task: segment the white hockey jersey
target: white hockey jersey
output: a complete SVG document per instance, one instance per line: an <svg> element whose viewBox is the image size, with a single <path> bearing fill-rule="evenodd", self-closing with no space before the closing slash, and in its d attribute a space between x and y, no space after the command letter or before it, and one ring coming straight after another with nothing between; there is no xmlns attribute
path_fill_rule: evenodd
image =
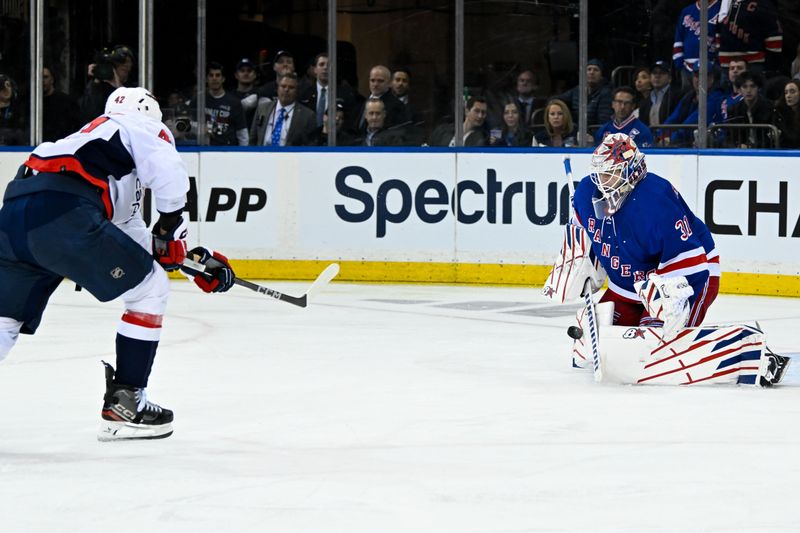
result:
<svg viewBox="0 0 800 533"><path fill-rule="evenodd" d="M154 196L156 209L162 213L172 213L180 210L185 206L189 183L187 170L175 147L174 137L162 123L137 113L115 113L100 116L76 132L61 140L41 144L31 154L24 165L35 171L53 173L69 172L78 175L99 189L108 218L117 226L141 215L144 188L149 188Z"/></svg>

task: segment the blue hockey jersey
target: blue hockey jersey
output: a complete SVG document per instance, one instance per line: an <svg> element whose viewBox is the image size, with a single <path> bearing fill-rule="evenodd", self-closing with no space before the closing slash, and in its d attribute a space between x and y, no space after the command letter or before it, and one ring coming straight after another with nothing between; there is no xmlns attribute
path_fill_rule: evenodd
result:
<svg viewBox="0 0 800 533"><path fill-rule="evenodd" d="M639 148L647 148L654 145L654 141L653 136L649 128L641 121L632 115L620 124L616 123L614 119L604 124L595 134L595 146L599 145L607 134L624 133L633 139Z"/></svg>
<svg viewBox="0 0 800 533"><path fill-rule="evenodd" d="M589 177L584 177L575 191L573 202L577 221L589 234L593 251L608 275L608 289L630 302L639 303L633 283L645 280L651 271L660 275L684 275L695 291L689 305L703 292L709 276L720 276L719 259L712 236L706 225L694 215L680 195L667 180L653 173L649 173L631 192L618 212L601 220L595 216L593 198L600 198L600 193Z"/></svg>
<svg viewBox="0 0 800 533"><path fill-rule="evenodd" d="M700 40L700 2L693 2L682 11L677 23L673 48L673 58L675 69L679 71L684 68L691 71L692 65L699 60ZM709 0L708 5L708 61L715 61L717 56L716 36L718 17L721 5L717 0Z"/></svg>

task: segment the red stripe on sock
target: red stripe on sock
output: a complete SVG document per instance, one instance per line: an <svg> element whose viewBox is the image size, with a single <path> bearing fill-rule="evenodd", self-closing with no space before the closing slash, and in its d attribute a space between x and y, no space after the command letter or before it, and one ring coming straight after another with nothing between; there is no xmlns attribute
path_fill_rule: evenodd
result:
<svg viewBox="0 0 800 533"><path fill-rule="evenodd" d="M126 311L122 317L122 321L131 324L147 328L151 328L154 329L162 327L163 315L152 314L132 311Z"/></svg>

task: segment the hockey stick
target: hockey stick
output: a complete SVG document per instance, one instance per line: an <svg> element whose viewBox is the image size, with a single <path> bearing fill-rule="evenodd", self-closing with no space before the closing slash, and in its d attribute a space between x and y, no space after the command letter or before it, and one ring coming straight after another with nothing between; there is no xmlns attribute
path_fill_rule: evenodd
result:
<svg viewBox="0 0 800 533"><path fill-rule="evenodd" d="M600 365L599 346L599 337L596 316L596 311L591 289L591 280L587 278L584 284L582 293L585 303L588 326L588 332L590 339L594 376L596 382L602 381L602 370ZM573 198L575 193L570 159L568 155L564 155L563 162L568 184L569 196L570 213L574 214Z"/></svg>
<svg viewBox="0 0 800 533"><path fill-rule="evenodd" d="M284 302L297 306L305 308L308 304L308 298L330 282L339 272L339 265L336 263L332 263L325 268L317 277L305 293L300 296L292 296L264 286L260 285L235 277L234 284L244 287L253 291ZM181 266L181 270L192 275L205 275L205 266L192 260L187 258Z"/></svg>

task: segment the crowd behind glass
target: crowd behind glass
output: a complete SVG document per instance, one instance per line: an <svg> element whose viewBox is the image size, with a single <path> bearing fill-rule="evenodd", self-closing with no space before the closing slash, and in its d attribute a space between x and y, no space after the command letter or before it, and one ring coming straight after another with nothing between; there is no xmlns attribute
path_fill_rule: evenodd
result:
<svg viewBox="0 0 800 533"><path fill-rule="evenodd" d="M371 64L362 70L368 81L366 95L344 80L337 83L335 106L328 101L329 58L325 51L302 61L286 48L269 57L242 57L234 64L223 64L208 58L206 76L205 118L208 144L220 146L328 146L328 112L335 112L336 146L457 146L452 115L431 123L410 98L415 73L405 65ZM800 47L789 69L774 68L783 45L780 15L763 1L753 9L740 9L745 3L735 1L721 14L719 2L709 2L707 119L709 146L741 148L800 148ZM597 145L608 133L623 132L633 137L641 147L694 147L697 141L700 36L698 3L686 6L676 24L672 57L653 57L645 65L605 65L601 59L590 59L586 67L588 132L584 145ZM578 145L579 86L556 94L540 94L538 69L518 64L505 87L468 86L464 88L463 146L503 147L572 147ZM81 95L69 95L58 91L54 71L46 65L41 75L44 91L43 140L52 141L69 134L102 113L106 98L116 87L135 84L135 54L129 46L121 45L105 49L86 70L87 82ZM29 138L26 86L0 72L0 145L26 145ZM156 96L162 105L164 120L180 144L197 144L197 103L193 80L186 80L186 86Z"/></svg>

